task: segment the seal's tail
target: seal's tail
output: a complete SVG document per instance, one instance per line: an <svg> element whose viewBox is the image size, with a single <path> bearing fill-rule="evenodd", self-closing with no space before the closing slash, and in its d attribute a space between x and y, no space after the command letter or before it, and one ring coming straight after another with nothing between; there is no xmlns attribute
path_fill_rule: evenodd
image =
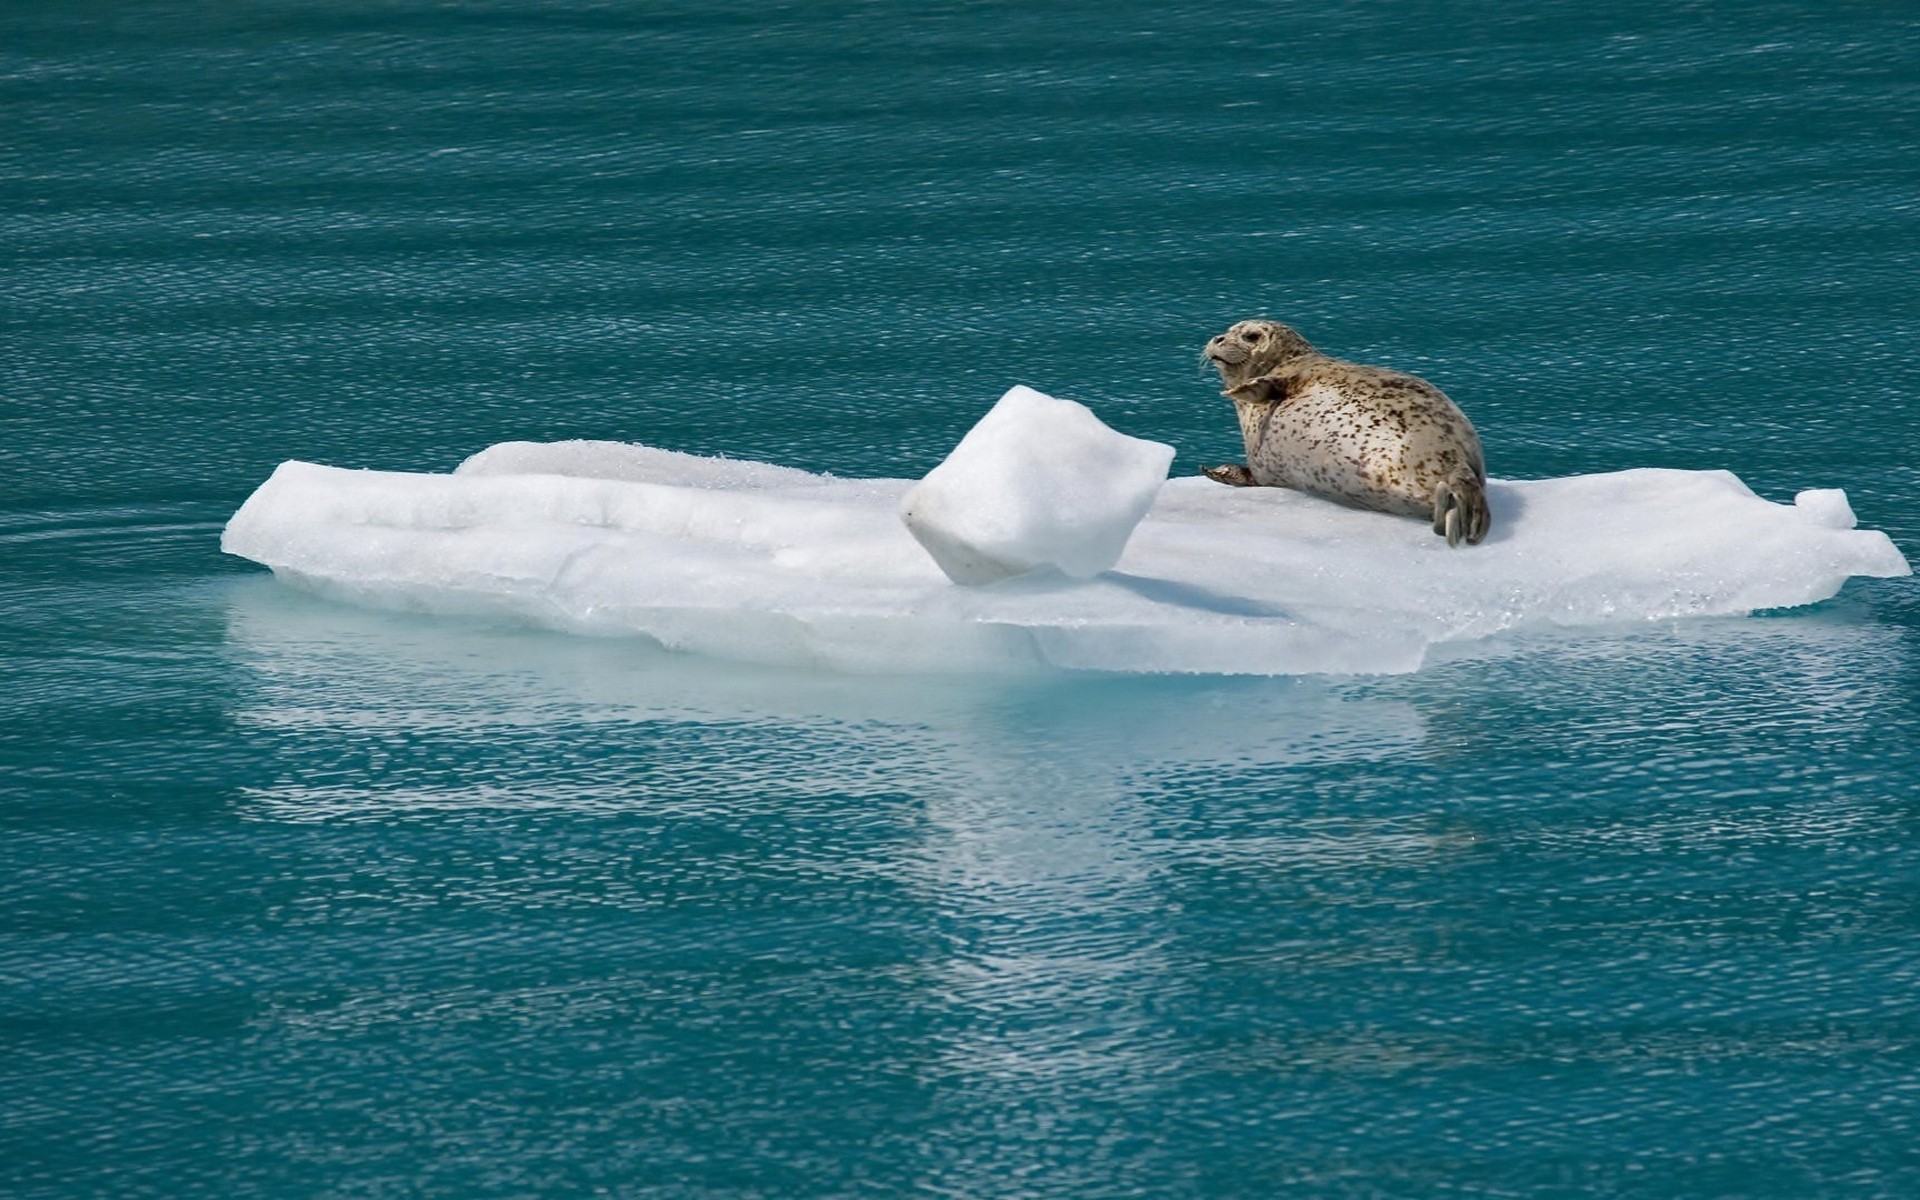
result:
<svg viewBox="0 0 1920 1200"><path fill-rule="evenodd" d="M1433 532L1445 537L1450 547L1455 547L1464 539L1470 546L1483 541L1490 526L1490 513L1486 499L1483 480L1470 468L1460 467L1435 488L1433 504Z"/></svg>

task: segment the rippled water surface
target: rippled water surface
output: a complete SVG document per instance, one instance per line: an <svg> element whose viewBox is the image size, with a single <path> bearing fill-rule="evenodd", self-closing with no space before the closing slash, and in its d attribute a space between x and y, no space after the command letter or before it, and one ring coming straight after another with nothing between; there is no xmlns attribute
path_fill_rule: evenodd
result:
<svg viewBox="0 0 1920 1200"><path fill-rule="evenodd" d="M1913 580L1858 581L1815 610L1481 645L1395 679L874 679L748 669L494 624L358 612L302 596L216 551L220 524L280 459L436 471L502 439L617 438L850 474L918 475L1013 381L1081 400L1126 431L1173 442L1183 471L1232 453L1237 433L1195 358L1205 336L1246 314L1286 318L1331 351L1426 373L1475 416L1496 476L1526 478L1640 466L1731 469L1769 498L1834 485L1913 557L1920 24L1903 5L484 4L15 5L0 14L0 613L0 1195L1909 1196L1920 1193L1920 602Z"/></svg>

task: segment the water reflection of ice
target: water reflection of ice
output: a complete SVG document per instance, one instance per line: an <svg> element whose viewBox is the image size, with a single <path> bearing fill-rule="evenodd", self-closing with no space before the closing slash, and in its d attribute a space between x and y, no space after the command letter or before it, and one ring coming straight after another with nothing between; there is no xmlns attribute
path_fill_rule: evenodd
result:
<svg viewBox="0 0 1920 1200"><path fill-rule="evenodd" d="M934 948L912 972L931 1030L923 1081L960 1119L1000 1130L991 1143L1029 1160L1060 1122L1093 1121L1098 1097L1159 1082L1179 1059L1147 1035L1155 996L1168 993L1164 877L1170 844L1160 835L1154 779L1265 764L1306 764L1407 753L1421 742L1422 720L1405 700L1343 697L1323 682L1262 679L905 679L775 671L664 654L634 640L605 641L337 608L260 579L231 588L227 648L250 683L235 712L241 726L290 741L380 747L419 739L484 744L540 738L542 768L534 773L292 770L249 793L251 815L268 820L327 821L538 812L653 811L694 825L731 806L766 806L770 794L799 809L846 809L909 795L911 816L897 818L878 860L817 868L882 872L910 901ZM582 748L665 727L695 739L751 736L749 753L727 752L654 776L632 768L602 770ZM992 1166L947 1162L929 1148L928 1183ZM1134 1171L1140 1163L1059 1164L1064 1171Z"/></svg>
<svg viewBox="0 0 1920 1200"><path fill-rule="evenodd" d="M1804 746L1829 731L1868 728L1912 690L1904 631L1859 610L1518 640L1415 675L1349 682L1258 679L905 679L766 670L667 655L642 644L338 608L258 579L229 588L227 649L244 681L234 719L283 746L325 745L248 794L249 816L276 821L507 820L526 813L645 815L669 826L725 826L740 813L802 813L764 838L715 839L662 862L628 856L602 903L705 897L672 932L640 922L621 933L699 947L694 971L725 962L738 881L758 869L873 886L825 893L814 925L757 928L784 955L809 958L790 931L911 932L855 972L885 977L887 1014L910 1007L911 1049L876 1067L940 1110L943 1137L913 1150L925 1190L963 1193L1040 1170L1053 1191L1153 1190L1194 1167L1113 1123L1115 1112L1173 1112L1207 1072L1229 1073L1252 1045L1270 1079L1330 1071L1347 1080L1457 1060L1457 1046L1422 1029L1342 1016L1350 967L1436 955L1427 882L1485 851L1471 844L1499 804L1525 806L1526 847L1537 853L1565 837L1568 861L1619 851L1622 837L1653 853L1696 854L1792 836L1832 838L1841 821L1887 820L1884 805L1704 804L1697 787L1730 794L1714 774L1736 723ZM1285 976L1301 995L1258 1010L1271 1027L1224 1043L1168 1014L1212 1011L1194 991ZM1621 780L1664 796L1677 781L1697 791L1661 804L1636 804L1631 821L1586 821L1538 788L1543 769L1553 784ZM470 768L334 768L339 747L398 754L411 744L524 749ZM1438 781L1470 770L1472 797L1439 821L1433 795L1367 792L1365 781L1421 772ZM1335 902L1380 903L1368 884L1396 872L1401 889L1376 921L1344 921ZM1251 926L1230 927L1241 898L1268 901ZM1309 893L1330 900L1296 913L1273 898ZM878 918L858 905L872 895L890 905ZM1534 811L1559 803L1556 826Z"/></svg>

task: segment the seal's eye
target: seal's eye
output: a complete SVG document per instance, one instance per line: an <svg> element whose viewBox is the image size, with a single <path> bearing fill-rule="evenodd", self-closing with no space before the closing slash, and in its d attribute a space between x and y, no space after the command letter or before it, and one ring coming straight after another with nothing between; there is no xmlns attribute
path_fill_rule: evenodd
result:
<svg viewBox="0 0 1920 1200"><path fill-rule="evenodd" d="M1241 338L1248 343L1254 343L1259 341L1261 336L1259 332L1255 331L1246 331L1241 334Z"/></svg>

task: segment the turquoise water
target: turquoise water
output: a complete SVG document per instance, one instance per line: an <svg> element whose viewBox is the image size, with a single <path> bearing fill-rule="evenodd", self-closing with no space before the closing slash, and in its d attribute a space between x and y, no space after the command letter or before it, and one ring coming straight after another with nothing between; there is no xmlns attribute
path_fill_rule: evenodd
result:
<svg viewBox="0 0 1920 1200"><path fill-rule="evenodd" d="M919 475L1014 381L1086 402L1116 427L1179 446L1178 471L1233 455L1237 434L1196 355L1208 334L1254 313L1287 319L1330 351L1428 374L1475 416L1495 476L1529 478L1639 466L1731 469L1770 499L1834 485L1912 558L1920 547L1913 419L1920 22L1902 5L590 4L419 6L369 3L12 5L0 14L0 430L0 1191L3 1195L1914 1196L1920 1186L1920 590L1912 580L1860 581L1812 611L1514 641L1379 679L858 679L698 663L629 643L328 606L217 553L220 524L281 459L435 471L502 439L611 438L853 474Z"/></svg>

